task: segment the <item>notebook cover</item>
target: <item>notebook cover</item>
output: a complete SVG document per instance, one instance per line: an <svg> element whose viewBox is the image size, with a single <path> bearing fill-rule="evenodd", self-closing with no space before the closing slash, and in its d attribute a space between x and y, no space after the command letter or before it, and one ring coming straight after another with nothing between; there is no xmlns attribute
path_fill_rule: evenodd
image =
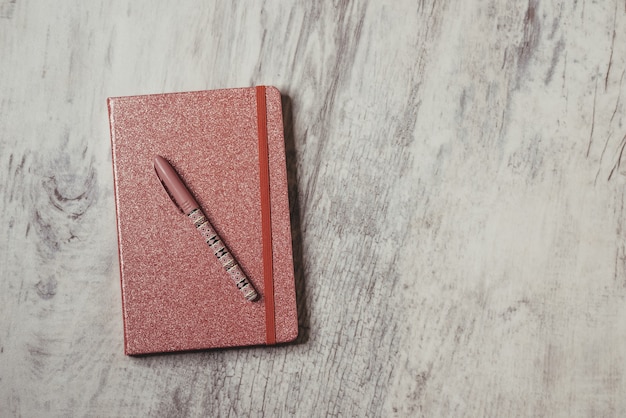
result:
<svg viewBox="0 0 626 418"><path fill-rule="evenodd" d="M279 91L273 86L193 92L108 98L111 135L124 327L125 353L129 355L287 342L294 339L298 332L293 266L281 100ZM156 154L166 158L179 174L260 295L259 301L249 302L243 297L188 218L179 211L169 198L155 174L153 163ZM259 142L264 126L266 131L268 157L265 163L269 171L269 207L268 227L271 231L271 253L269 283L265 273L263 246L261 171L264 158L260 159Z"/></svg>

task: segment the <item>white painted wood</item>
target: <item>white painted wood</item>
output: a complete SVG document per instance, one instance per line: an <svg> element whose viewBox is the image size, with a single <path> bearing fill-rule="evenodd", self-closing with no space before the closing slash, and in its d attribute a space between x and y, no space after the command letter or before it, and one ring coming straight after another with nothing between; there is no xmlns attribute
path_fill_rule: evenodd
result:
<svg viewBox="0 0 626 418"><path fill-rule="evenodd" d="M626 416L626 212L624 206L626 127L626 4L622 1L478 1L265 2L67 1L0 0L0 416ZM298 344L275 348L251 348L135 358L124 357L109 136L105 98L110 96L248 86L256 84L277 85L284 94L295 231L301 334Z"/></svg>

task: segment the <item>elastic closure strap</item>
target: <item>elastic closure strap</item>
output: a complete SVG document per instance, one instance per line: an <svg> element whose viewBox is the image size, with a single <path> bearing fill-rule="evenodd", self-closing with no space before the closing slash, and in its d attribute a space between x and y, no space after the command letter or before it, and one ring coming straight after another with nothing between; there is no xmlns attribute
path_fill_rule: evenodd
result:
<svg viewBox="0 0 626 418"><path fill-rule="evenodd" d="M256 93L258 130L260 177L261 211L262 223L263 257L264 287L265 318L266 328L266 344L271 345L276 344L275 310L273 276L272 228L271 223L270 189L269 168L269 154L267 132L267 123L266 90L265 86L256 86Z"/></svg>

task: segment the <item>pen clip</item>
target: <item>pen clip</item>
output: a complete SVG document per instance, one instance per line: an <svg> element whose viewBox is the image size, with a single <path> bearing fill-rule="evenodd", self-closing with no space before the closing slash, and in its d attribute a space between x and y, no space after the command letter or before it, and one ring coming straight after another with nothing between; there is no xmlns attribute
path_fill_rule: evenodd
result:
<svg viewBox="0 0 626 418"><path fill-rule="evenodd" d="M184 214L184 212L182 208L178 203L174 197L159 174L159 172L153 164L153 166L154 170L157 177L163 188L166 192L170 199L179 211Z"/></svg>

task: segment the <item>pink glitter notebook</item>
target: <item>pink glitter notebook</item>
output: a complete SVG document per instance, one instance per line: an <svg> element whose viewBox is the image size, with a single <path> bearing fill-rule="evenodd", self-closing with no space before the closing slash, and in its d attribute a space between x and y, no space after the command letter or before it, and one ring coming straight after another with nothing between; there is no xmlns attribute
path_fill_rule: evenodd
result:
<svg viewBox="0 0 626 418"><path fill-rule="evenodd" d="M127 355L281 343L294 340L298 332L281 102L280 92L274 87L262 87L108 98L112 148L124 326L124 348ZM176 208L155 173L153 163L157 155L164 157L176 170L260 296L257 301L251 302L244 298L189 219Z"/></svg>

